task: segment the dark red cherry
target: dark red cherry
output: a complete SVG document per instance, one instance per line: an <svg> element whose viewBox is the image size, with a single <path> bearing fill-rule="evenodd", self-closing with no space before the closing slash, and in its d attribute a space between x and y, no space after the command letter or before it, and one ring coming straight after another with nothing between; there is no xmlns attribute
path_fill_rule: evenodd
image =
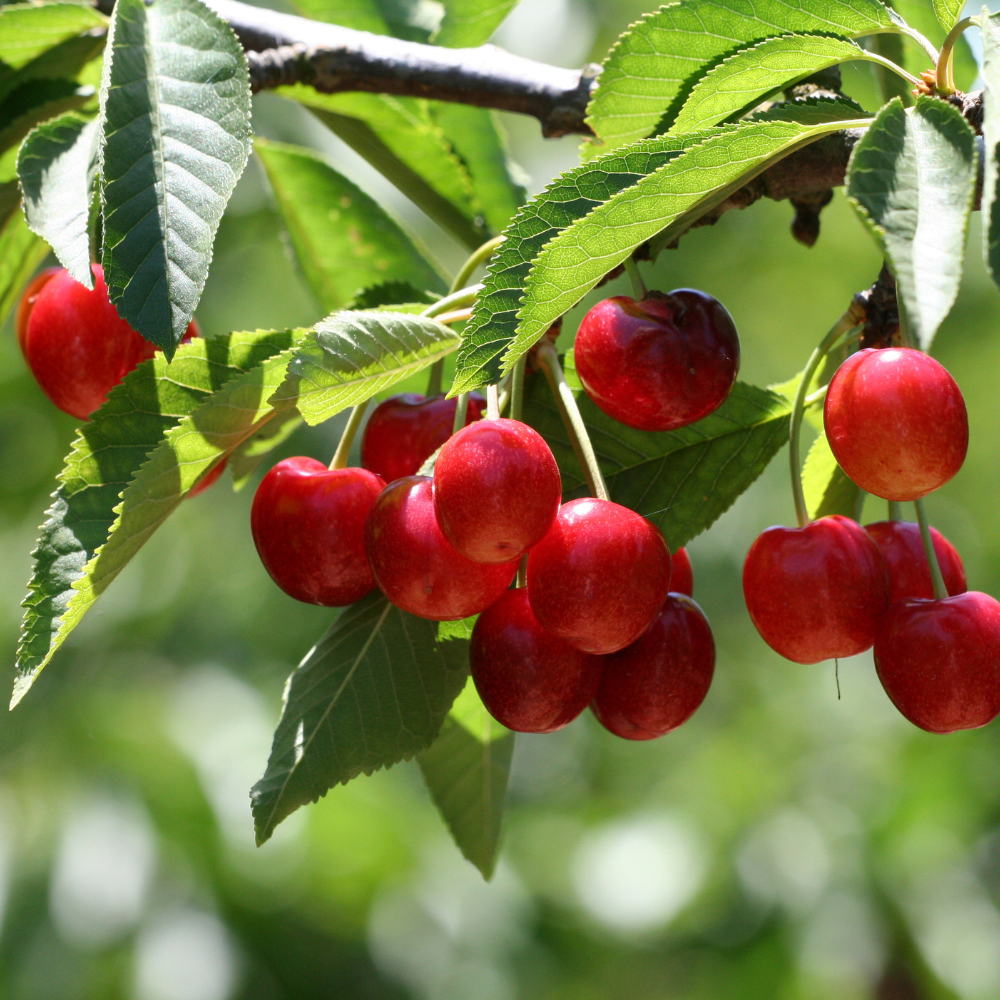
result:
<svg viewBox="0 0 1000 1000"><path fill-rule="evenodd" d="M322 463L309 457L290 457L276 464L263 479L255 495L251 511L251 530L262 562L278 586L296 600L326 606L345 606L355 603L376 587L375 579L365 556L364 533L366 518L385 484L377 475L359 468L329 469Z"/></svg>
<svg viewBox="0 0 1000 1000"><path fill-rule="evenodd" d="M532 610L524 588L509 591L479 616L473 629L470 651L471 672L477 690L484 704L494 718L508 728L518 732L547 733L561 728L578 716L594 697L601 675L604 658L583 652L542 628Z"/></svg>
<svg viewBox="0 0 1000 1000"><path fill-rule="evenodd" d="M693 588L694 582L692 565L686 549L682 547L672 554L672 568L670 584L670 592L683 594L689 597L693 596Z"/></svg>
<svg viewBox="0 0 1000 1000"><path fill-rule="evenodd" d="M529 553L527 567L527 590L533 611L543 627L585 652L610 654L636 641L657 615L670 588L671 556L659 530L646 518L613 502L585 497L562 505L549 532Z"/></svg>
<svg viewBox="0 0 1000 1000"><path fill-rule="evenodd" d="M1000 713L1000 603L988 595L973 591L940 600L908 599L893 604L881 622L874 646L875 665L882 684L891 701L910 722L932 733L946 733L985 726Z"/></svg>
<svg viewBox="0 0 1000 1000"><path fill-rule="evenodd" d="M546 442L535 430L515 419L480 420L460 430L444 444L436 461L433 478L436 517L443 533L459 552L480 563L498 563L520 558L548 532L560 505L562 488L558 465Z"/></svg>
<svg viewBox="0 0 1000 1000"><path fill-rule="evenodd" d="M686 595L671 592L657 618L637 640L626 648L606 657L601 683L591 708L603 726L616 735L630 740L648 740L664 735L684 723L702 703L709 689L714 672L715 648L711 629L699 606Z"/></svg>
<svg viewBox="0 0 1000 1000"><path fill-rule="evenodd" d="M141 362L153 357L157 349L121 319L110 301L101 265L92 266L95 288L89 291L61 268L47 276L43 271L27 289L18 314L19 340L26 361L40 387L57 407L77 418L86 420L106 399L108 392ZM199 335L197 324L192 320L184 340Z"/></svg>
<svg viewBox="0 0 1000 1000"><path fill-rule="evenodd" d="M726 309L710 295L692 289L678 289L665 296L655 293L638 302L624 295L606 299L594 306L581 321L574 348L575 365L584 388L595 404L611 417L631 427L649 431L669 431L702 419L715 410L728 396L739 370L740 348L736 327Z"/></svg>
<svg viewBox="0 0 1000 1000"><path fill-rule="evenodd" d="M934 599L933 588L930 571L918 524L913 522L883 521L866 525L865 529L878 545L889 572L892 603L908 598ZM967 591L965 570L959 554L948 540L931 526L932 540L948 594L953 596Z"/></svg>
<svg viewBox="0 0 1000 1000"><path fill-rule="evenodd" d="M408 393L391 397L378 405L367 422L361 443L361 462L363 467L377 473L388 483L398 478L415 475L423 464L452 434L457 401L439 394L425 399L423 395ZM479 393L470 393L466 425L478 420L487 405Z"/></svg>
<svg viewBox="0 0 1000 1000"><path fill-rule="evenodd" d="M958 385L943 366L921 351L908 348L864 349L849 357L835 373L826 396L824 415L825 427L831 450L846 474L863 489L887 500L904 501L916 500L946 483L960 470L966 456L969 435L966 406Z"/></svg>
<svg viewBox="0 0 1000 1000"><path fill-rule="evenodd" d="M859 524L845 517L834 515L815 520L803 528L770 527L757 538L747 554L743 574L743 588L748 611L760 635L774 650L793 662L810 663L858 654L872 647L880 618L889 606L890 588L888 572L877 545Z"/></svg>
<svg viewBox="0 0 1000 1000"><path fill-rule="evenodd" d="M459 620L481 612L497 601L512 582L517 566L517 560L502 564L486 564L474 562L455 550L442 533L435 516L432 479L413 476L396 480L382 492L372 509L366 527L366 551L378 585L392 603L411 614L434 620Z"/></svg>

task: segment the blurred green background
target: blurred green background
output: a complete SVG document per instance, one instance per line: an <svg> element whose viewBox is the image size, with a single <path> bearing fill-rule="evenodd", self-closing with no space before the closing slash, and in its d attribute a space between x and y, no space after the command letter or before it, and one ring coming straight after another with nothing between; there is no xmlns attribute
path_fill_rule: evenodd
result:
<svg viewBox="0 0 1000 1000"><path fill-rule="evenodd" d="M740 587L741 559L758 531L793 517L784 451L753 489L691 547L698 599L712 622L719 650L715 683L703 707L684 728L652 744L617 741L586 715L555 735L517 738L504 851L494 880L487 885L452 845L412 763L357 780L290 818L261 850L254 847L247 790L263 771L285 677L332 620L333 611L295 604L271 583L254 553L248 518L253 489L233 494L227 478L173 516L76 631L20 708L0 728L0 997L21 1000L293 1000L315 998L450 1000L650 1000L664 998L826 1000L1000 997L1000 728L936 738L914 729L888 704L867 655L840 663L840 699L831 664L802 668L771 654L748 622ZM690 234L646 273L653 287L697 286L721 298L736 318L744 346L743 378L763 385L799 371L813 344L880 268L877 252L838 192L811 251L789 238L790 206L763 202ZM972 587L1000 595L1000 419L994 373L1000 370L1000 298L979 263L977 219L962 296L934 346L967 395L972 441L964 471L927 502L933 521L961 549ZM36 532L74 425L50 406L25 371L10 323L0 337L0 653L10 669ZM199 318L205 333L311 323L320 313L290 261L261 171L252 163L223 222ZM572 66L597 58L643 7L613 0L523 0L495 40L527 56ZM257 99L254 124L263 135L314 145L351 178L387 203L450 270L464 253L298 107L267 94ZM535 122L504 117L511 148L533 191L577 159L577 139L543 142ZM340 427L299 430L280 452L330 458ZM871 106L876 88L867 68L846 72L847 89ZM869 499L867 519L883 519L882 503ZM570 333L596 293L570 315Z"/></svg>

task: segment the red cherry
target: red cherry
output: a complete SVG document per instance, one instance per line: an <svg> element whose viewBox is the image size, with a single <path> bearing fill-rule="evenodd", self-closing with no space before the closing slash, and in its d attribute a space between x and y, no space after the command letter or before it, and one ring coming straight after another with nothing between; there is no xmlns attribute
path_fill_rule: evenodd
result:
<svg viewBox="0 0 1000 1000"><path fill-rule="evenodd" d="M687 596L673 592L667 596L662 610L642 636L628 647L605 658L604 673L592 708L600 723L614 735L633 740L648 740L664 735L684 723L702 703L709 689L714 671L715 647L711 629L699 606Z"/></svg>
<svg viewBox="0 0 1000 1000"><path fill-rule="evenodd" d="M596 405L613 418L629 426L648 431L670 431L701 419L715 410L729 394L739 369L740 347L736 328L726 309L710 295L689 289L678 289L664 296L655 293L638 302L622 295L595 304L581 322L574 347L575 366L585 390Z"/></svg>
<svg viewBox="0 0 1000 1000"><path fill-rule="evenodd" d="M65 271L60 267L51 267L42 270L30 281L21 297L16 314L16 328L19 346L24 354L28 320L31 312L40 292L50 279Z"/></svg>
<svg viewBox="0 0 1000 1000"><path fill-rule="evenodd" d="M562 489L558 465L543 437L527 425L512 419L481 420L459 431L446 442L436 461L433 479L436 517L445 536L461 554L480 563L500 563L519 558L548 532L559 508Z"/></svg>
<svg viewBox="0 0 1000 1000"><path fill-rule="evenodd" d="M426 398L422 395L408 393L391 397L377 406L366 425L361 444L361 463L363 467L379 474L387 483L401 477L415 475L426 460L451 437L457 404L457 400L438 395ZM466 425L478 420L487 405L479 393L470 393Z"/></svg>
<svg viewBox="0 0 1000 1000"><path fill-rule="evenodd" d="M396 480L383 491L372 508L366 527L365 548L378 585L391 602L409 613L433 620L459 620L483 611L498 600L511 583L517 567L517 560L502 564L483 564L472 561L454 549L442 533L435 517L432 479L413 476Z"/></svg>
<svg viewBox="0 0 1000 1000"><path fill-rule="evenodd" d="M613 653L635 641L658 615L669 588L671 566L670 553L659 530L646 518L616 503L586 497L562 505L550 531L529 553L527 567L527 589L532 608L543 627L580 649L593 653Z"/></svg>
<svg viewBox="0 0 1000 1000"><path fill-rule="evenodd" d="M478 693L492 716L509 729L520 732L547 733L561 728L578 716L592 699L600 681L604 659L581 651L543 629L532 611L525 589L517 589L504 593L498 601L480 615L473 630L470 651L471 672Z"/></svg>
<svg viewBox="0 0 1000 1000"><path fill-rule="evenodd" d="M908 348L864 349L849 357L835 373L826 396L824 415L825 428L832 452L847 475L863 489L887 500L908 501L920 498L950 480L962 467L968 447L968 417L961 391L945 368L923 352Z"/></svg>
<svg viewBox="0 0 1000 1000"><path fill-rule="evenodd" d="M876 544L859 524L845 517L834 515L815 520L803 528L770 527L757 538L747 554L743 574L743 588L748 611L760 635L774 650L790 660L805 664L858 654L872 647L880 618L889 606L890 586L888 572Z"/></svg>
<svg viewBox="0 0 1000 1000"><path fill-rule="evenodd" d="M364 551L364 530L367 515L385 485L379 476L359 468L329 469L322 463L309 457L291 457L276 464L263 479L255 495L251 511L251 530L262 562L278 586L296 600L324 606L345 606L355 603L375 588L376 583Z"/></svg>
<svg viewBox="0 0 1000 1000"><path fill-rule="evenodd" d="M209 489L222 476L227 464L227 459L217 465L194 486L188 493L186 498L189 499L202 493Z"/></svg>
<svg viewBox="0 0 1000 1000"><path fill-rule="evenodd" d="M682 547L672 554L672 568L670 584L671 592L683 594L689 597L693 596L693 568L687 550Z"/></svg>
<svg viewBox="0 0 1000 1000"><path fill-rule="evenodd" d="M933 599L934 595L929 567L918 524L913 522L883 521L866 525L865 529L877 544L889 571L892 603L908 598ZM965 592L967 588L964 566L958 553L949 541L931 526L932 540L948 594L952 596Z"/></svg>
<svg viewBox="0 0 1000 1000"><path fill-rule="evenodd" d="M23 354L40 387L56 406L75 417L85 420L104 403L109 391L141 362L153 356L157 349L122 320L109 300L101 265L92 265L96 288L88 290L61 268L43 280L44 271L29 287L20 306L24 311L23 336L19 336ZM184 340L198 335L197 325L192 320ZM21 327L21 312L19 308L18 322Z"/></svg>
<svg viewBox="0 0 1000 1000"><path fill-rule="evenodd" d="M972 591L940 600L909 599L893 604L880 625L873 650L879 679L892 702L909 721L932 733L945 733L984 726L1000 714L1000 603L984 593Z"/></svg>

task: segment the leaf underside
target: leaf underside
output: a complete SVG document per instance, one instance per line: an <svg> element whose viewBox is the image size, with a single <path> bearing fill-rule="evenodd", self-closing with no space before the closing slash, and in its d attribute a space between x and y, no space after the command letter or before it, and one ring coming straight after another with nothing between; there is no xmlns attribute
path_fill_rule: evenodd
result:
<svg viewBox="0 0 1000 1000"><path fill-rule="evenodd" d="M982 72L985 85L984 119L983 126L985 154L984 183L982 201L983 254L986 265L995 283L1000 287L1000 189L1000 170L997 165L1000 154L1000 18L989 16L988 9L984 7L981 20L981 30L984 58Z"/></svg>
<svg viewBox="0 0 1000 1000"><path fill-rule="evenodd" d="M835 514L853 518L860 490L839 466L830 448L825 432L821 431L811 446L802 468L802 485L809 516L813 519Z"/></svg>

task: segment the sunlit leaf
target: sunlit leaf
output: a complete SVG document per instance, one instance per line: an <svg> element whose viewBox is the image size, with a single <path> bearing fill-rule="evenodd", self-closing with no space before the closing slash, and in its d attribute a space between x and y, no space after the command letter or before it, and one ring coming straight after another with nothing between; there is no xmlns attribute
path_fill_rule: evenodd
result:
<svg viewBox="0 0 1000 1000"><path fill-rule="evenodd" d="M807 454L802 470L802 485L809 516L813 519L834 514L853 517L860 491L839 466L830 448L825 432L820 431Z"/></svg>
<svg viewBox="0 0 1000 1000"><path fill-rule="evenodd" d="M988 8L983 8L981 26L984 59L982 72L985 85L985 93L983 130L985 151L985 165L981 212L983 236L983 252L986 265L996 284L1000 287L1000 196L1000 170L997 165L1000 154L1000 17L989 17Z"/></svg>
<svg viewBox="0 0 1000 1000"><path fill-rule="evenodd" d="M432 38L434 44L453 47L477 46L487 41L515 5L518 0L444 0L444 15L439 29Z"/></svg>

